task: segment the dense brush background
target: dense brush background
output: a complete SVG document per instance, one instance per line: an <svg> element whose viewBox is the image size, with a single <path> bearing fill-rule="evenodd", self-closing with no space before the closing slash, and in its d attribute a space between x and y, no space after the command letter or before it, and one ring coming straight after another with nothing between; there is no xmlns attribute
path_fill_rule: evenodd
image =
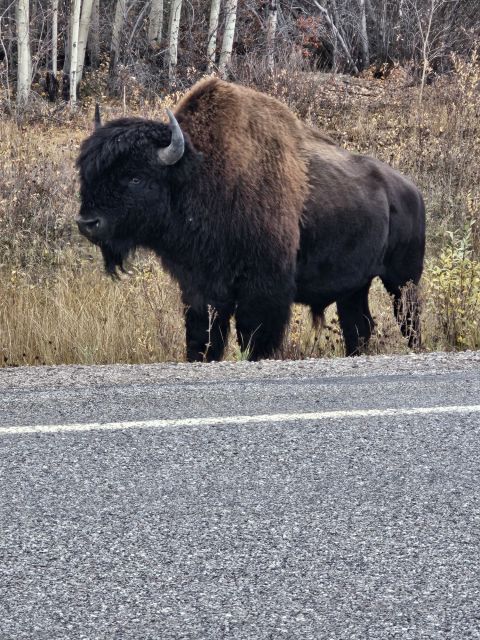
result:
<svg viewBox="0 0 480 640"><path fill-rule="evenodd" d="M178 289L151 254L138 253L132 261L129 274L116 283L105 276L98 250L79 236L74 222L79 202L75 161L81 140L91 132L94 100L101 99L106 120L125 114L159 118L195 80L206 74L199 43L207 13L190 4L182 23L178 68L174 83L162 71L162 50L148 50L137 4L124 29L139 30L113 74L106 54L84 74L78 107L73 111L60 98L53 104L46 100L43 79L40 35L34 53L37 69L29 106L21 111L15 108L15 75L6 65L10 51L0 31L0 109L0 365L76 363L134 363L184 359L184 329ZM452 13L449 32L431 53L427 75L422 79L422 58L415 57L414 29L389 34L390 50L382 51L384 35L370 18L372 64L353 77L346 61L333 74L331 48L317 16L292 11L279 27L275 69L266 69L261 56L263 32L249 3L239 3L238 34L229 71L230 78L269 93L287 104L300 118L320 128L349 150L374 155L411 177L422 190L427 205L427 257L422 286L422 316L424 350L480 348L480 60L474 44L479 32L475 15L461 18ZM281 357L294 358L343 355L343 346L334 309L330 308L323 331L315 332L306 309L295 306ZM373 284L370 303L377 325L369 353L401 353L409 351L394 321L391 301L378 282ZM239 359L245 356L231 343L227 358ZM107 33L108 15L106 4L100 19ZM356 51L355 31L352 26L349 44ZM477 3L459 3L465 12Z"/></svg>

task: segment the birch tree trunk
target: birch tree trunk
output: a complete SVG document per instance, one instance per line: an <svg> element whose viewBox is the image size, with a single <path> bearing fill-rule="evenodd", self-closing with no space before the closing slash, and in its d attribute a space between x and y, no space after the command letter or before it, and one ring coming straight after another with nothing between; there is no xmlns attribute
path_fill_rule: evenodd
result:
<svg viewBox="0 0 480 640"><path fill-rule="evenodd" d="M215 65L215 59L217 39L218 27L221 0L212 0L209 23L207 51L208 69L208 73L212 71Z"/></svg>
<svg viewBox="0 0 480 640"><path fill-rule="evenodd" d="M220 56L219 69L222 77L226 79L227 73L227 68L230 63L233 46L236 22L237 6L237 0L227 0L226 5L226 15L225 28L223 38L222 48Z"/></svg>
<svg viewBox="0 0 480 640"><path fill-rule="evenodd" d="M21 108L27 104L29 97L31 76L30 42L29 33L29 0L17 0L16 11L17 40L18 56L17 85L17 105Z"/></svg>
<svg viewBox="0 0 480 640"><path fill-rule="evenodd" d="M70 40L71 44L70 63L70 105L73 109L76 105L76 101L77 95L76 93L77 81L78 46L80 22L81 0L73 0L71 23L71 36Z"/></svg>
<svg viewBox="0 0 480 640"><path fill-rule="evenodd" d="M118 63L120 52L121 37L124 25L126 13L126 0L117 0L116 5L114 21L112 30L111 49L110 71L113 72Z"/></svg>
<svg viewBox="0 0 480 640"><path fill-rule="evenodd" d="M178 56L178 43L180 24L180 20L182 5L182 0L172 0L171 6L169 26L169 34L168 36L169 46L167 58L169 82L173 82L175 78L175 74Z"/></svg>
<svg viewBox="0 0 480 640"><path fill-rule="evenodd" d="M367 68L369 64L369 46L367 30L365 0L359 0L360 16L360 40L362 52L362 64L363 68Z"/></svg>
<svg viewBox="0 0 480 640"><path fill-rule="evenodd" d="M91 63L94 68L98 67L100 55L100 44L99 21L99 0L94 0L92 10L91 21L87 44Z"/></svg>
<svg viewBox="0 0 480 640"><path fill-rule="evenodd" d="M77 87L79 86L83 75L86 48L91 19L93 4L93 0L83 0L81 14L79 29L78 44L77 72L76 79Z"/></svg>
<svg viewBox="0 0 480 640"><path fill-rule="evenodd" d="M273 74L274 68L274 62L275 40L278 16L277 5L277 0L270 0L268 8L268 15L266 35L266 49L267 67L269 72Z"/></svg>
<svg viewBox="0 0 480 640"><path fill-rule="evenodd" d="M58 56L58 8L59 0L52 0L52 74L56 77L58 69L58 62L57 64Z"/></svg>
<svg viewBox="0 0 480 640"><path fill-rule="evenodd" d="M148 39L150 46L156 47L154 46L160 45L161 41L163 25L163 0L152 0L149 18Z"/></svg>

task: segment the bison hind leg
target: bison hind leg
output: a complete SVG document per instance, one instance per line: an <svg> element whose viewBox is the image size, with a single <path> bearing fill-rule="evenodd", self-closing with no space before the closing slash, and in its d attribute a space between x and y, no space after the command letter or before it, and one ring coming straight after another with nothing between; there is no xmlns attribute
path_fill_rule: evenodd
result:
<svg viewBox="0 0 480 640"><path fill-rule="evenodd" d="M337 308L340 324L344 338L346 355L351 356L359 355L367 345L374 327L374 321L369 309L368 301L368 297L370 286L370 282L362 288L344 297L337 301Z"/></svg>

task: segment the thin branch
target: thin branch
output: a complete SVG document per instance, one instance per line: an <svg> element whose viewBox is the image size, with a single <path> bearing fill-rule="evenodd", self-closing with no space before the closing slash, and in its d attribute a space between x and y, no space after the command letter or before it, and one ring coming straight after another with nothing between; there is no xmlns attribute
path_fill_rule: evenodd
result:
<svg viewBox="0 0 480 640"><path fill-rule="evenodd" d="M333 31L341 45L346 55L347 59L353 70L355 74L360 73L356 65L344 40L336 26L333 22L327 10L315 0L312 1L325 18L329 26Z"/></svg>
<svg viewBox="0 0 480 640"><path fill-rule="evenodd" d="M11 97L9 79L9 68L8 57L4 42L2 35L2 26L3 14L0 18L0 43L3 51L5 63L6 81L6 87L8 106L10 109L11 105Z"/></svg>
<svg viewBox="0 0 480 640"><path fill-rule="evenodd" d="M127 48L129 48L132 42L134 36L146 12L147 8L149 8L149 4L145 4L140 13L135 23L133 28L129 39L127 44Z"/></svg>

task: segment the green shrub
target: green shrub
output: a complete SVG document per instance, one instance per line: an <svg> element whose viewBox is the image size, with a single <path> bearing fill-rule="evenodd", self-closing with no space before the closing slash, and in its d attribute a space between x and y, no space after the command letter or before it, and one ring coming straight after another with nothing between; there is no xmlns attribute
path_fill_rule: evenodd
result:
<svg viewBox="0 0 480 640"><path fill-rule="evenodd" d="M426 291L426 306L435 320L437 345L453 348L470 348L475 349L480 347L480 334L478 320L480 309L480 261L474 257L473 242L476 221L467 224L462 230L455 232L447 232L447 244L436 259L428 261L424 279Z"/></svg>

